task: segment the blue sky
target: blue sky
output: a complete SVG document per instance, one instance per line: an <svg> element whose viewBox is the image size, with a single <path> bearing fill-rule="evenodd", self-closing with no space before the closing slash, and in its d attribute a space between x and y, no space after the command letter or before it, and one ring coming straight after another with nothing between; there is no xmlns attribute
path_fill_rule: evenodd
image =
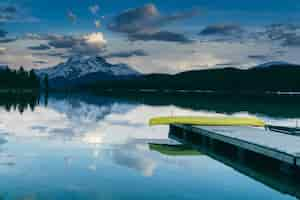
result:
<svg viewBox="0 0 300 200"><path fill-rule="evenodd" d="M230 0L211 1L207 0L188 0L184 1L166 0L155 0L151 1L141 0L71 0L2 0L0 4L0 63L16 68L22 65L26 68L41 68L50 67L64 61L71 56L92 56L99 55L104 56L112 63L124 62L144 73L161 72L174 73L186 70L233 66L234 67L246 68L261 63L278 60L296 63L300 63L297 53L300 47L300 2L296 0L254 0L250 1Z"/></svg>

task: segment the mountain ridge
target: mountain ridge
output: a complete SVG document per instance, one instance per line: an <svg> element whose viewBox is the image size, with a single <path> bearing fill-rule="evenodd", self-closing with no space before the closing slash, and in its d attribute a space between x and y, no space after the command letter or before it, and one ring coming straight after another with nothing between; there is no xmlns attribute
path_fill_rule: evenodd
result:
<svg viewBox="0 0 300 200"><path fill-rule="evenodd" d="M49 87L55 89L79 89L99 86L103 89L121 88L142 89L191 89L212 90L216 89L212 85L228 90L236 90L236 88L241 88L247 85L248 89L256 90L262 86L252 83L257 89L251 86L251 82L257 79L264 85L269 85L268 80L274 81L276 79L280 82L284 75L289 76L294 76L293 72L300 75L300 65L290 64L286 62L278 61L270 62L262 64L246 69L241 69L232 67L209 69L186 71L175 74L158 73L152 74L142 74L133 69L129 66L125 64L110 64L104 58L99 56L87 57L78 57L74 56L69 58L66 62L59 64L55 67L39 70L35 70L41 79L46 73L49 77ZM227 84L226 89L218 82L223 82ZM297 89L295 85L291 85L293 90ZM283 87L274 83L278 88ZM294 81L299 82L296 77ZM203 86L196 86L201 83ZM244 76L244 80L239 78ZM276 89L270 86L269 88ZM238 85L243 84L243 86Z"/></svg>
<svg viewBox="0 0 300 200"><path fill-rule="evenodd" d="M113 64L109 63L103 58L99 56L71 56L67 61L50 68L35 70L35 71L40 78L42 78L48 75L49 83L49 87L67 87L90 83L100 80L115 79L119 79L123 78L140 76L141 74L126 64Z"/></svg>

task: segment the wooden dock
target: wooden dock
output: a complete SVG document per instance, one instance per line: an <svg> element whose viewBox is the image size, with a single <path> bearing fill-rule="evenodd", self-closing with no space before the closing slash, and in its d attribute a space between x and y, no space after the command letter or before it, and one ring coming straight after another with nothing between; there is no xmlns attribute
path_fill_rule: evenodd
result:
<svg viewBox="0 0 300 200"><path fill-rule="evenodd" d="M170 127L170 131L175 131L181 133L184 137L190 133L196 134L208 140L213 145L215 141L227 144L235 147L242 152L243 150L255 153L272 159L277 160L293 169L300 169L300 137L272 131L261 128L250 127L206 126L197 126L181 125L172 124Z"/></svg>

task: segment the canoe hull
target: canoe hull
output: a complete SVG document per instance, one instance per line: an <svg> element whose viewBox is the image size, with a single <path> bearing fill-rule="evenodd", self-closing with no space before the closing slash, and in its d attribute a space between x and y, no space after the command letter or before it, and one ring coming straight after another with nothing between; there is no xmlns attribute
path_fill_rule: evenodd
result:
<svg viewBox="0 0 300 200"><path fill-rule="evenodd" d="M151 126L158 125L180 124L191 125L212 126L249 126L264 127L266 124L262 120L252 117L200 117L195 117L183 116L181 117L159 117L150 119L149 125L150 124Z"/></svg>

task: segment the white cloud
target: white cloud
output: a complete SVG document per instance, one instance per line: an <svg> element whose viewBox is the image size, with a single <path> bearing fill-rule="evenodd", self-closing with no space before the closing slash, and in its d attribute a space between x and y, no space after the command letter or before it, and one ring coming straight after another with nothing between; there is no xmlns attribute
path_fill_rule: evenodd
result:
<svg viewBox="0 0 300 200"><path fill-rule="evenodd" d="M90 12L95 15L97 14L100 8L100 6L98 5L93 5L89 7Z"/></svg>
<svg viewBox="0 0 300 200"><path fill-rule="evenodd" d="M72 23L76 23L77 19L77 15L75 15L72 11L68 11L67 15L69 19Z"/></svg>
<svg viewBox="0 0 300 200"><path fill-rule="evenodd" d="M101 21L99 20L95 20L95 22L94 23L96 28L100 28L101 26Z"/></svg>
<svg viewBox="0 0 300 200"><path fill-rule="evenodd" d="M92 33L85 36L84 37L84 38L86 42L86 43L95 45L100 46L102 46L106 44L108 42L104 39L104 35L102 33L98 32L96 33Z"/></svg>
<svg viewBox="0 0 300 200"><path fill-rule="evenodd" d="M0 47L0 54L4 54L7 50L8 49L4 47Z"/></svg>
<svg viewBox="0 0 300 200"><path fill-rule="evenodd" d="M80 39L77 41L75 41L75 44L71 50L71 52L76 53L74 54L84 55L97 54L101 53L106 45L107 41L105 39L103 34L99 32L95 33L88 34L82 37L82 39Z"/></svg>

